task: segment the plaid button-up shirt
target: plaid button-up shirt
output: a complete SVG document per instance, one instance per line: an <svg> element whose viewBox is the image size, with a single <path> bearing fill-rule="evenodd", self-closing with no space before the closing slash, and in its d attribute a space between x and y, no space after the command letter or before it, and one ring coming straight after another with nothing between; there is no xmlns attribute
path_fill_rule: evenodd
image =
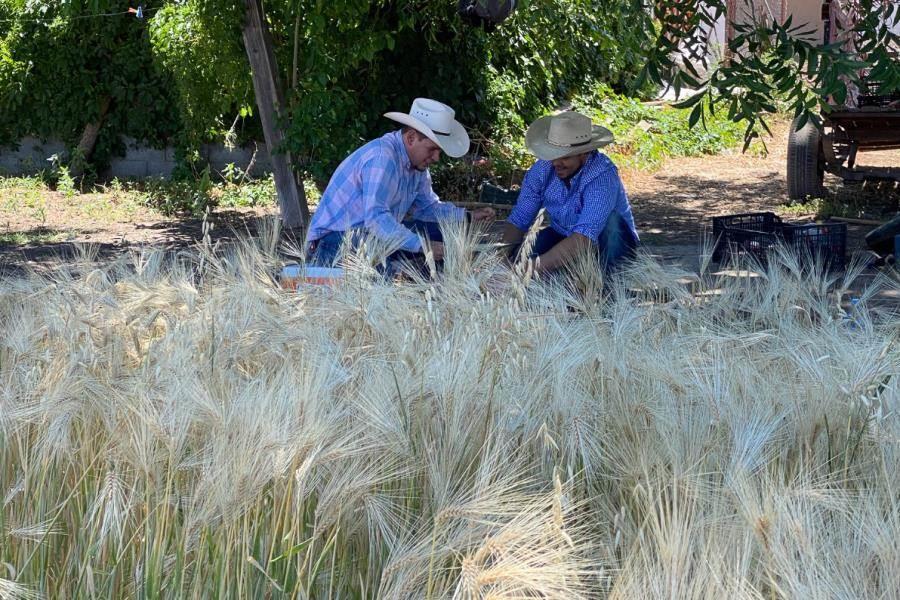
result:
<svg viewBox="0 0 900 600"><path fill-rule="evenodd" d="M421 252L421 242L416 234L400 223L408 213L416 220L434 222L441 220L462 220L465 216L464 209L440 201L432 188L432 181L428 170L419 171L412 167L399 130L369 142L355 151L341 163L332 176L311 221L306 242L311 243L332 232L344 232L354 229L366 229L382 240L398 244L399 249L414 252Z"/></svg>
<svg viewBox="0 0 900 600"><path fill-rule="evenodd" d="M606 225L609 217L615 210L621 215L637 240L638 238L631 207L615 166L606 155L593 151L579 171L571 179L568 186L557 176L550 161L538 160L526 173L517 202L508 219L509 223L524 231L529 229L541 208L545 208L550 220L550 226L566 238L576 232L596 242Z"/></svg>

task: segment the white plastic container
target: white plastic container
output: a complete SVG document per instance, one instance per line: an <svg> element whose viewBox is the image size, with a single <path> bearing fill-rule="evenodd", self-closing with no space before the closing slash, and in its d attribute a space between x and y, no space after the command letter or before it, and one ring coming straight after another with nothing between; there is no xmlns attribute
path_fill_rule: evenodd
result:
<svg viewBox="0 0 900 600"><path fill-rule="evenodd" d="M284 266L281 273L280 280L281 287L288 289L296 289L300 283L318 285L331 285L336 283L342 279L344 275L343 269L339 268L317 267L305 267L295 264Z"/></svg>

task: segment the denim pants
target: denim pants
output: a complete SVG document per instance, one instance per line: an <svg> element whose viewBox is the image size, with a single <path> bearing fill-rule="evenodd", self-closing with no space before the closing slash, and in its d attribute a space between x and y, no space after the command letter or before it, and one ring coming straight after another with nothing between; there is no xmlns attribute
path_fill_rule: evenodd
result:
<svg viewBox="0 0 900 600"><path fill-rule="evenodd" d="M612 212L609 217L605 226L599 237L596 246L597 254L601 265L605 270L613 269L625 259L632 257L638 245L637 240L626 222L618 212ZM548 227L538 233L531 255L533 259L547 252L567 237Z"/></svg>
<svg viewBox="0 0 900 600"><path fill-rule="evenodd" d="M333 266L337 260L346 232L331 232L310 245L307 249L307 260L309 265L329 267ZM437 223L412 220L402 222L405 227L423 235L430 240L439 242L443 241L440 229ZM401 250L393 253L387 257L388 264L404 259L421 258L422 254L409 252ZM350 231L347 239L350 247L356 249L365 237L365 231L358 229Z"/></svg>

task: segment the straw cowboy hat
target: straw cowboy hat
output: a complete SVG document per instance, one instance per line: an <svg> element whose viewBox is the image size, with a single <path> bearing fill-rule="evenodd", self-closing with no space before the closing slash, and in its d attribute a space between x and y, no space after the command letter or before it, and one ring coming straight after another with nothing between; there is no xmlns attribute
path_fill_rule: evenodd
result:
<svg viewBox="0 0 900 600"><path fill-rule="evenodd" d="M468 134L462 125L455 120L455 111L450 107L440 102L425 98L416 98L413 102L409 114L398 112L387 112L384 116L418 131L435 143L449 156L455 158L461 157L468 152L470 142Z"/></svg>
<svg viewBox="0 0 900 600"><path fill-rule="evenodd" d="M550 161L587 152L608 145L614 141L613 133L600 125L593 125L589 117L576 112L564 112L559 114L540 118L531 124L526 133L525 143L528 149L540 159Z"/></svg>

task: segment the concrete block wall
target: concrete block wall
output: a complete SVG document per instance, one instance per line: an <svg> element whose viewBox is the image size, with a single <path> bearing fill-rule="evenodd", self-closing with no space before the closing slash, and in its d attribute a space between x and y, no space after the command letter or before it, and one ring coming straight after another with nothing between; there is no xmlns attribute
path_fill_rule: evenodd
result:
<svg viewBox="0 0 900 600"><path fill-rule="evenodd" d="M21 139L17 150L0 149L0 173L14 175L31 174L50 167L51 163L48 159L55 154L60 156L65 154L65 144L56 140L42 141L36 138L28 137Z"/></svg>
<svg viewBox="0 0 900 600"><path fill-rule="evenodd" d="M170 177L176 165L174 148L157 149L144 146L132 139L125 139L126 149L125 155L111 160L108 171L101 175L108 178L133 179L151 177ZM0 175L29 175L50 167L49 157L55 154L66 156L65 144L57 140L42 141L28 136L20 141L18 148L0 148ZM264 142L247 146L229 149L220 144L206 144L201 147L200 154L214 172L223 172L229 163L242 170L247 170L255 151L251 175L258 176L271 172L271 162Z"/></svg>
<svg viewBox="0 0 900 600"><path fill-rule="evenodd" d="M222 171L229 164L233 164L245 171L253 159L252 175L256 175L271 172L271 163L267 147L263 142L244 147L228 148L220 144L208 144L203 146L200 151L201 156L209 163L211 169ZM256 159L252 158L255 151Z"/></svg>

